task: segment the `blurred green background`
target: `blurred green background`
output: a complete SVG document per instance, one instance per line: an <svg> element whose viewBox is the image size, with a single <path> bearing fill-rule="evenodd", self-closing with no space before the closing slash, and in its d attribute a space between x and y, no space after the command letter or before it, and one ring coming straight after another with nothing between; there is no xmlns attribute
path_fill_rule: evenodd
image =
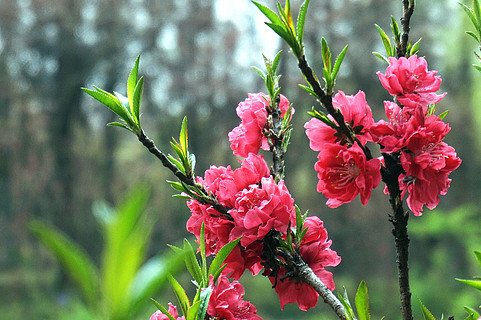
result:
<svg viewBox="0 0 481 320"><path fill-rule="evenodd" d="M109 91L125 92L128 73L137 55L141 53L140 74L146 75L142 120L147 133L163 151L170 152L169 139L178 134L183 115L188 115L191 151L196 154L198 176L211 165L238 165L230 151L227 134L238 122L234 108L252 92L263 91L263 82L249 66L263 66L261 52L271 57L280 49L284 49L280 69L283 92L296 108L292 141L286 160L286 183L301 209L324 220L335 250L342 256L342 263L332 270L338 291L345 285L352 298L361 279L368 283L374 318L400 319L394 246L387 214L390 208L380 186L375 190L368 206L363 207L358 199L335 210L327 209L324 197L315 191L317 181L313 166L317 155L310 150L302 126L308 119L307 112L316 102L296 85L303 82L293 57L264 23L263 15L248 0L55 0L0 0L0 155L0 319L89 319L80 302L80 296L54 259L26 229L28 221L37 218L55 225L83 247L96 262L101 260L102 241L100 228L92 214L92 204L97 200L105 200L114 205L121 202L132 186L142 181L153 189L147 208L158 218L149 247L149 256L166 251L166 243L177 244L183 237L191 237L184 228L189 213L184 201L170 198L174 192L164 181L174 177L126 131L104 125L116 119L107 109L81 92L80 87L98 86ZM453 315L458 319L466 317L462 305L478 306L480 295L472 289L455 281L454 277L469 278L477 274L473 250L481 250L480 182L481 146L478 140L481 135L481 74L473 69L475 42L463 32L472 28L456 0L418 1L412 21L411 40L423 37L420 54L426 57L430 69L438 70L443 79L442 90L449 93L438 106L439 112L450 109L446 119L453 128L446 140L463 160L461 167L451 175L451 187L436 211L410 219L410 264L415 318L421 317L415 296L419 296L436 317ZM337 88L350 95L363 90L377 120L385 118L382 101L390 98L379 82L375 72L384 70L386 65L370 53L383 50L374 23L389 31L390 16L401 17L402 0L348 0L322 1L312 0L306 23L305 37L308 60L320 74L320 38L326 37L335 55L348 43L349 49L337 81ZM278 300L267 279L244 276L246 299L254 303L263 319L334 319L329 308L321 303L317 309L304 314L291 304L281 313ZM165 303L176 299L167 287L154 298ZM147 303L145 314L137 319L147 319L156 307ZM292 0L295 16L302 1ZM267 0L261 2L273 8L276 3Z"/></svg>

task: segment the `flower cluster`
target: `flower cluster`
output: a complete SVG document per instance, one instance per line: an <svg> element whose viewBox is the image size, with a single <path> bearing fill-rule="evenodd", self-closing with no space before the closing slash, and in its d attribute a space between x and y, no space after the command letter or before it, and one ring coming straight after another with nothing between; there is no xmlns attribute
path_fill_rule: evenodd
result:
<svg viewBox="0 0 481 320"><path fill-rule="evenodd" d="M239 104L236 110L237 114L241 120L241 124L233 129L228 135L234 155L245 158L251 153L257 154L261 148L264 150L269 150L269 146L267 138L264 134L269 115L268 114L267 109L270 103L270 98L263 93L258 93L254 94L248 94L248 98ZM280 95L279 107L282 118L289 108L289 102L285 96ZM295 112L292 108L291 115Z"/></svg>
<svg viewBox="0 0 481 320"><path fill-rule="evenodd" d="M414 215L421 215L424 204L432 210L439 202L439 195L445 195L451 181L447 176L459 166L461 161L457 156L453 148L442 141L451 128L433 113L431 105L440 101L446 93L436 94L440 87L441 80L436 71L428 71L426 59L414 55L408 58L402 57L398 59L391 57L385 74L377 73L384 88L395 98L395 102L384 101L385 111L389 121L373 122L371 110L366 101L364 93L360 90L355 96L347 96L341 91L333 97L333 106L343 114L346 125L350 126L355 137L350 136L315 118L305 124L306 133L310 141L311 150L320 151L315 166L319 179L317 190L328 198L327 205L334 208L351 201L359 194L363 204L367 204L372 189L378 185L381 179L380 170L380 159L367 159L366 154L362 148L368 141L380 144L383 154L395 153L404 172L398 178L403 199L408 191L407 203Z"/></svg>
<svg viewBox="0 0 481 320"><path fill-rule="evenodd" d="M215 285L212 276L210 277L209 287L212 291L209 300L207 311L206 319L235 320L262 320L262 318L256 314L258 310L250 302L243 300L244 294L244 288L237 280L230 283L229 279L224 276L220 276ZM169 304L168 313L177 320L185 320L184 316L179 317L177 307L170 303ZM150 318L150 320L169 320L169 317L158 310Z"/></svg>
<svg viewBox="0 0 481 320"><path fill-rule="evenodd" d="M319 151L318 158L314 168L318 174L319 181L317 185L317 191L322 193L328 198L327 205L332 208L336 208L342 204L351 202L359 193L363 204L367 204L372 189L377 187L381 180L380 168L381 164L380 159L367 159L361 147L369 141L373 141L370 131L374 123L371 110L366 101L364 92L360 91L355 95L349 97L340 91L333 98L333 106L343 114L345 122L351 127L356 135L356 139L345 135L315 117L305 124L306 133L310 141L310 148L315 151ZM328 116L333 121L332 116Z"/></svg>
<svg viewBox="0 0 481 320"><path fill-rule="evenodd" d="M336 266L340 263L341 259L330 247L332 241L328 239L327 230L324 228L323 223L317 216L307 217L304 226L308 228L306 234L301 242L300 249L300 253L302 258L319 278L331 291L335 289L332 273L326 270L325 267L330 266ZM296 279L288 278L278 281L273 277L269 277L272 284L276 283L275 290L279 296L282 310L287 303L298 303L300 309L305 311L316 306L318 299L318 293L310 286L302 282L296 281ZM282 279L286 273L285 269L281 268L278 275Z"/></svg>
<svg viewBox="0 0 481 320"><path fill-rule="evenodd" d="M400 152L400 163L404 171L399 177L399 182L402 198L409 192L407 202L408 206L415 215L421 215L424 205L430 209L435 208L439 202L439 195L445 195L450 183L449 174L459 166L461 162L454 149L442 141L451 128L430 111L429 105L439 102L446 94L436 94L440 87L441 80L436 71L428 71L426 60L414 55L406 59L402 57L398 59L390 58L390 65L386 70L386 74L377 73L385 89L398 101L400 105L393 102L385 102L385 111L388 118L388 122L382 120L373 126L371 133L382 147L384 153Z"/></svg>
<svg viewBox="0 0 481 320"><path fill-rule="evenodd" d="M188 206L192 214L187 223L187 230L195 235L198 242L203 224L207 255L216 254L226 243L242 237L239 243L225 260L226 266L223 273L235 279L239 279L246 269L254 275L258 274L265 266L264 243L274 232L285 240L290 226L296 227L296 213L293 199L283 181L275 181L263 156L257 154L262 146L267 143L264 133L268 126L268 119L273 111L269 106L269 100L263 93L250 94L248 99L238 105L237 112L243 122L229 133L233 154L244 158L240 167L234 170L229 166L225 167L213 166L206 171L203 178L198 177L197 181L227 209L222 214L211 205L194 200L188 201ZM339 264L340 258L330 247L331 242L327 240L327 233L321 220L308 218L309 230L300 248L301 255L317 275L321 277L330 289L334 289L332 274L323 268ZM306 285L287 277L279 282L277 290L283 308L286 303L297 302L302 310L306 310L316 305L318 295L313 289L305 290ZM281 118L285 115L290 103L281 95L279 106ZM271 280L277 282L277 276L283 277L286 271L281 267L278 274L272 275L269 269L265 274L270 276ZM234 305L224 295L219 294L217 299L226 299L223 307L229 309ZM227 286L227 280L220 280L218 288ZM216 307L217 313L228 312L220 307ZM246 310L252 307L246 304L238 307ZM226 315L222 313L219 318L225 319ZM238 286L235 280L231 286ZM238 290L240 295L243 291Z"/></svg>

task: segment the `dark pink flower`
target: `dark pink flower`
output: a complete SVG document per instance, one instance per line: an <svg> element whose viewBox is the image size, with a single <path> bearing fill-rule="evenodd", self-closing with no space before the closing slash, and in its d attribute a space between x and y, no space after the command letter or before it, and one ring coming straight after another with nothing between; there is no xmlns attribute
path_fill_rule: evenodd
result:
<svg viewBox="0 0 481 320"><path fill-rule="evenodd" d="M386 70L386 74L377 72L382 85L393 96L404 106L409 107L415 107L420 104L423 105L434 104L438 102L444 97L446 93L438 95L433 92L440 90L441 78L436 75L438 71L428 71L426 59L414 55L408 58L402 57L398 59L391 57L389 59L390 64Z"/></svg>
<svg viewBox="0 0 481 320"><path fill-rule="evenodd" d="M411 114L409 109L399 107L395 102L384 101L385 109L389 122L382 120L376 123L371 129L371 134L376 142L382 145L382 151L388 153L395 152L405 147L411 148L413 146L418 150L420 144L424 144L427 142L433 143L442 140L450 130L449 125L440 120L437 116L431 115L426 117L425 112L422 108L418 108Z"/></svg>
<svg viewBox="0 0 481 320"><path fill-rule="evenodd" d="M417 216L422 215L423 205L433 210L439 203L439 195L446 194L451 181L448 177L450 173L460 166L461 159L457 157L455 149L441 141L435 142L431 142L425 139L425 144L421 146L419 140L412 144L410 149L401 153L401 164L406 174L401 174L399 178L400 187L403 198L408 191L407 203L412 212Z"/></svg>
<svg viewBox="0 0 481 320"><path fill-rule="evenodd" d="M239 104L236 110L238 115L241 120L241 124L233 129L228 135L234 155L245 158L250 153L258 154L260 148L265 150L269 150L269 147L267 139L263 133L264 128L267 122L268 115L267 108L269 104L269 97L263 93L258 93L256 94L249 94L247 99ZM285 117L284 116L289 107L289 102L285 96L280 95L280 100L279 107L281 111L281 117ZM294 109L291 110L291 116L294 112Z"/></svg>
<svg viewBox="0 0 481 320"><path fill-rule="evenodd" d="M359 194L363 205L367 204L371 194L371 190L376 187L381 182L380 165L380 160L375 158L367 161L364 153L360 147L356 144L349 148L345 145L333 144L326 144L318 156L318 160L314 167L318 174L319 181L316 189L328 198L327 205L332 208L336 208L342 204L350 202Z"/></svg>
<svg viewBox="0 0 481 320"><path fill-rule="evenodd" d="M300 252L302 258L322 281L331 291L335 289L332 273L326 270L325 267L332 266L337 266L341 260L337 253L330 248L332 241L328 240L327 232L323 225L323 222L316 216L307 218L304 226L309 228L301 243ZM283 280L278 280L275 289L279 297L282 310L287 303L298 303L300 309L305 311L316 306L319 294L310 286L295 279L287 278ZM281 268L279 275L281 277L285 275L285 269ZM274 277L269 277L271 283L275 283Z"/></svg>
<svg viewBox="0 0 481 320"><path fill-rule="evenodd" d="M242 320L244 319L259 320L263 319L257 315L257 308L249 302L243 300L245 292L243 287L239 282L235 280L230 284L228 277L220 276L217 281L217 283L214 287L212 275L210 278L210 286L212 290L207 311L208 316L213 319L232 320Z"/></svg>
<svg viewBox="0 0 481 320"><path fill-rule="evenodd" d="M345 95L341 90L333 98L333 107L340 110L344 117L345 122L349 123L354 130L358 139L363 145L368 141L372 141L369 131L374 122L371 109L367 103L364 92L360 91L355 95ZM321 151L325 143L333 143L339 139L335 136L336 130L316 118L313 118L305 124L306 134L310 141L310 148L315 151ZM327 116L334 121L331 115Z"/></svg>
<svg viewBox="0 0 481 320"><path fill-rule="evenodd" d="M169 306L168 311L172 316L178 320L183 320L185 319L184 316L180 317L178 316L177 307L170 303L169 302ZM157 310L150 318L150 320L169 320L169 317L161 312L162 311Z"/></svg>
<svg viewBox="0 0 481 320"><path fill-rule="evenodd" d="M295 216L294 201L287 189L281 180L277 185L271 177L261 179L260 186L256 184L251 185L236 195L236 202L233 215L235 223L235 227L231 230L231 240L236 239L242 235L241 245L247 247L254 242L258 240L262 240L272 228L284 234L286 233L289 222L295 226Z"/></svg>

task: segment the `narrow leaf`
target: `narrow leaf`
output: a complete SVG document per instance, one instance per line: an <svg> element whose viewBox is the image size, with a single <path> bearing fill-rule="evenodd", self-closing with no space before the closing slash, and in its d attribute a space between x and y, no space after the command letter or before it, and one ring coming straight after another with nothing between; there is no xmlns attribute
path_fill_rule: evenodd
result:
<svg viewBox="0 0 481 320"><path fill-rule="evenodd" d="M372 52L372 54L382 60L388 64L389 64L389 61L385 56L378 52Z"/></svg>
<svg viewBox="0 0 481 320"><path fill-rule="evenodd" d="M476 40L477 43L480 43L481 42L479 37L477 36L479 35L477 35L471 31L465 31L465 33L472 37Z"/></svg>
<svg viewBox="0 0 481 320"><path fill-rule="evenodd" d="M358 314L359 320L370 320L370 316L369 301L367 285L363 279L360 284L357 291L355 299L356 309Z"/></svg>
<svg viewBox="0 0 481 320"><path fill-rule="evenodd" d="M481 72L481 66L477 65L473 65L475 64L471 65L476 69Z"/></svg>
<svg viewBox="0 0 481 320"><path fill-rule="evenodd" d="M182 287L177 281L176 279L171 276L169 276L169 281L173 289L181 308L184 315L187 314L188 310L189 309L191 305L189 300L185 291Z"/></svg>
<svg viewBox="0 0 481 320"><path fill-rule="evenodd" d="M197 315L197 319L200 320L205 319L205 316L207 311L208 305L212 291L213 290L209 287L205 288L206 289L201 290L199 297L200 304Z"/></svg>
<svg viewBox="0 0 481 320"><path fill-rule="evenodd" d="M134 108L133 110L134 102L134 93L137 85L138 69L139 65L140 55L136 58L133 68L132 68L128 78L127 85L127 95L129 103L131 109L131 113L135 115Z"/></svg>
<svg viewBox="0 0 481 320"><path fill-rule="evenodd" d="M311 87L305 85L299 84L299 88L300 87L316 98L319 99L319 97L314 91Z"/></svg>
<svg viewBox="0 0 481 320"><path fill-rule="evenodd" d="M277 72L277 70L279 63L282 52L282 50L280 50L275 56L272 63L272 72L274 76Z"/></svg>
<svg viewBox="0 0 481 320"><path fill-rule="evenodd" d="M152 298L150 298L150 299L158 309L159 310L164 314L171 320L176 320L168 311L168 310L155 300Z"/></svg>
<svg viewBox="0 0 481 320"><path fill-rule="evenodd" d="M332 79L335 80L337 76L337 74L339 70L345 56L348 48L348 45L346 45L337 57L335 62L334 65L332 73Z"/></svg>
<svg viewBox="0 0 481 320"><path fill-rule="evenodd" d="M283 24L281 20L277 14L273 11L267 7L255 1L252 1L255 6L274 24L281 25Z"/></svg>
<svg viewBox="0 0 481 320"><path fill-rule="evenodd" d="M302 47L303 41L303 37L305 21L308 7L310 0L305 0L301 6L300 9L297 19L297 35L298 42Z"/></svg>
<svg viewBox="0 0 481 320"><path fill-rule="evenodd" d="M135 87L133 95L133 101L131 105L132 113L137 122L140 126L140 110L143 92L143 89L144 79L142 76Z"/></svg>
<svg viewBox="0 0 481 320"><path fill-rule="evenodd" d="M410 49L410 54L413 55L417 54L419 51L419 47L422 40L422 38L421 38L413 44L411 50Z"/></svg>
<svg viewBox="0 0 481 320"><path fill-rule="evenodd" d="M384 31L379 25L375 24L375 28L376 27L378 31L384 46L388 55L390 56L391 46L391 42L389 38Z"/></svg>
<svg viewBox="0 0 481 320"><path fill-rule="evenodd" d="M126 129L131 132L135 134L135 132L133 132L131 128L126 125L122 123L116 122L110 122L112 123L108 123L107 126L111 126L120 127Z"/></svg>
<svg viewBox="0 0 481 320"><path fill-rule="evenodd" d="M448 115L449 111L450 110L447 110L445 111L439 115L440 120L442 120Z"/></svg>
<svg viewBox="0 0 481 320"><path fill-rule="evenodd" d="M186 239L184 239L184 250L186 251L185 262L187 268L189 272L197 283L201 284L203 279L202 269L201 268L199 264L192 246L191 246L190 242Z"/></svg>
<svg viewBox="0 0 481 320"><path fill-rule="evenodd" d="M208 273L212 275L221 267L227 257L239 242L241 238L239 238L235 240L228 243L221 248L212 262L209 268L209 269ZM218 279L214 279L215 282Z"/></svg>
<svg viewBox="0 0 481 320"><path fill-rule="evenodd" d="M457 281L461 282L470 286L476 289L481 290L481 280L470 280L458 279L456 278Z"/></svg>
<svg viewBox="0 0 481 320"><path fill-rule="evenodd" d="M400 41L400 33L399 26L396 20L392 15L391 18L391 27L395 41L398 42Z"/></svg>
<svg viewBox="0 0 481 320"><path fill-rule="evenodd" d="M111 94L100 89L94 86L97 91L84 88L81 88L82 90L103 104L107 107L123 120L124 120L129 117L127 115L127 110L123 107L116 97Z"/></svg>
<svg viewBox="0 0 481 320"><path fill-rule="evenodd" d="M205 224L203 221L201 228L200 238L199 241L200 249L202 264L203 277L204 281L208 281L208 276L207 267L206 256L205 237Z"/></svg>
<svg viewBox="0 0 481 320"><path fill-rule="evenodd" d="M264 72L262 70L257 67L253 66L250 67L265 81L266 81L266 76Z"/></svg>
<svg viewBox="0 0 481 320"><path fill-rule="evenodd" d="M269 23L265 23L277 34L278 34L294 51L297 46L297 40L293 40L291 36L287 30L286 31L285 27L277 24Z"/></svg>
<svg viewBox="0 0 481 320"><path fill-rule="evenodd" d="M98 272L93 262L85 252L85 251L57 229L42 222L38 221L31 221L28 225L29 229L50 251L56 258L67 274L78 287L83 297L91 307L95 308L100 299L99 290L99 283Z"/></svg>
<svg viewBox="0 0 481 320"><path fill-rule="evenodd" d="M430 311L426 308L418 296L417 299L421 307L423 315L425 320L436 320L435 318Z"/></svg>
<svg viewBox="0 0 481 320"><path fill-rule="evenodd" d="M481 267L481 252L479 251L474 251L477 261L480 267Z"/></svg>
<svg viewBox="0 0 481 320"><path fill-rule="evenodd" d="M188 151L188 136L187 121L187 117L184 117L182 122L180 134L179 139L180 144L183 156L185 157L187 155ZM180 159L183 160L183 158Z"/></svg>

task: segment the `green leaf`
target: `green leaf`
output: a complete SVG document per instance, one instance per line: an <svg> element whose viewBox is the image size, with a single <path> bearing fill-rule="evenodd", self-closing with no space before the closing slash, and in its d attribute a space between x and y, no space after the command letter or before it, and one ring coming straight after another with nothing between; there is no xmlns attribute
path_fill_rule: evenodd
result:
<svg viewBox="0 0 481 320"><path fill-rule="evenodd" d="M282 50L280 50L275 56L272 63L272 73L274 76L277 72L277 70L279 63L282 52Z"/></svg>
<svg viewBox="0 0 481 320"><path fill-rule="evenodd" d="M479 36L474 33L470 31L465 31L465 33L472 37L476 40L476 42L480 43L481 42Z"/></svg>
<svg viewBox="0 0 481 320"><path fill-rule="evenodd" d="M80 88L85 92L107 107L123 120L127 117L125 108L122 106L116 97L109 93L104 91L101 89L94 86L97 91L85 88Z"/></svg>
<svg viewBox="0 0 481 320"><path fill-rule="evenodd" d="M481 252L479 251L474 251L477 261L480 267L481 267Z"/></svg>
<svg viewBox="0 0 481 320"><path fill-rule="evenodd" d="M425 320L436 320L435 318L430 311L426 308L418 296L417 299L421 307L423 315Z"/></svg>
<svg viewBox="0 0 481 320"><path fill-rule="evenodd" d="M221 267L227 257L239 242L241 238L232 241L223 246L216 255L209 268L208 273L212 275L216 274L216 273ZM214 282L217 280L215 277Z"/></svg>
<svg viewBox="0 0 481 320"><path fill-rule="evenodd" d="M191 246L190 242L186 239L184 239L184 250L186 251L185 262L187 268L189 272L197 283L202 284L203 279L203 275L202 270L199 264L192 246Z"/></svg>
<svg viewBox="0 0 481 320"><path fill-rule="evenodd" d="M93 262L88 256L85 251L57 229L42 222L34 220L28 224L28 228L50 251L56 258L65 270L67 274L77 286L88 305L96 310L100 297L98 271Z"/></svg>
<svg viewBox="0 0 481 320"><path fill-rule="evenodd" d="M147 261L139 270L132 281L128 293L131 313L135 313L144 303L147 299L159 291L167 282L169 275L180 271L185 259L186 254L183 250L180 252L170 252L167 254L156 256Z"/></svg>
<svg viewBox="0 0 481 320"><path fill-rule="evenodd" d="M481 280L468 280L460 279L456 278L457 281L461 282L470 286L476 289L481 290Z"/></svg>
<svg viewBox="0 0 481 320"><path fill-rule="evenodd" d="M359 320L370 320L370 314L369 301L367 285L363 279L360 284L357 291L355 299L356 309L358 314Z"/></svg>
<svg viewBox="0 0 481 320"><path fill-rule="evenodd" d="M150 298L150 299L159 310L164 314L171 320L176 320L168 311L168 310L155 300L152 298Z"/></svg>
<svg viewBox="0 0 481 320"><path fill-rule="evenodd" d="M305 21L308 7L310 0L305 0L301 6L300 9L297 19L297 37L299 45L302 46L303 42L303 37Z"/></svg>
<svg viewBox="0 0 481 320"><path fill-rule="evenodd" d="M189 309L191 305L187 295L185 291L175 278L171 276L169 276L169 281L173 289L181 308L184 315L187 315Z"/></svg>
<svg viewBox="0 0 481 320"><path fill-rule="evenodd" d="M140 125L140 110L143 92L143 89L144 79L142 76L135 87L133 95L133 104L131 105L132 113L138 124Z"/></svg>
<svg viewBox="0 0 481 320"><path fill-rule="evenodd" d="M393 56L391 52L391 42L389 38L384 31L379 25L375 24L375 28L376 27L378 31L384 46L386 50L388 56Z"/></svg>
<svg viewBox="0 0 481 320"><path fill-rule="evenodd" d="M391 18L391 28L393 33L394 39L396 42L396 43L400 42L400 33L399 26L396 20L392 15Z"/></svg>
<svg viewBox="0 0 481 320"><path fill-rule="evenodd" d="M476 29L481 36L481 9L478 0L474 0L473 5L473 9L475 17L477 23L475 25Z"/></svg>
<svg viewBox="0 0 481 320"><path fill-rule="evenodd" d="M478 319L481 315L474 309L466 306L464 306L464 308L469 314L473 316L474 319Z"/></svg>
<svg viewBox="0 0 481 320"><path fill-rule="evenodd" d="M481 72L481 66L473 64L472 66L476 69Z"/></svg>
<svg viewBox="0 0 481 320"><path fill-rule="evenodd" d="M389 64L389 61L385 56L378 52L372 52L372 54L382 60L388 64Z"/></svg>
<svg viewBox="0 0 481 320"><path fill-rule="evenodd" d="M345 313L346 317L347 320L355 320L356 318L353 311L352 307L349 300L347 292L345 287L344 286L343 294L338 294L339 299L340 301L343 305L345 309Z"/></svg>
<svg viewBox="0 0 481 320"><path fill-rule="evenodd" d="M276 24L270 23L266 23L267 27L268 26L286 42L291 48L294 51L297 46L297 42L294 42L294 41L289 33L284 26L283 26Z"/></svg>
<svg viewBox="0 0 481 320"><path fill-rule="evenodd" d="M410 55L414 55L418 53L419 51L419 47L422 40L422 38L421 38L413 44L411 49L410 51Z"/></svg>
<svg viewBox="0 0 481 320"><path fill-rule="evenodd" d="M201 228L200 238L199 241L201 257L202 265L203 277L204 281L208 281L209 275L208 277L207 266L206 258L205 235L205 224L203 221Z"/></svg>
<svg viewBox="0 0 481 320"><path fill-rule="evenodd" d="M106 307L113 312L112 317L124 317L128 315L129 311L128 292L146 256L147 243L150 237L154 223L154 219L145 214L145 208L149 194L149 189L138 185L126 198L123 203L119 205L109 220L102 226L105 241L101 272L102 278L102 291L108 304Z"/></svg>
<svg viewBox="0 0 481 320"><path fill-rule="evenodd" d="M322 59L323 61L324 66L324 70L326 70L330 77L332 69L332 58L328 44L324 37L322 37L321 42Z"/></svg>
<svg viewBox="0 0 481 320"><path fill-rule="evenodd" d="M273 24L282 25L283 23L282 21L276 13L267 7L255 1L252 1L253 3Z"/></svg>
<svg viewBox="0 0 481 320"><path fill-rule="evenodd" d="M136 59L133 68L132 68L128 78L127 85L127 96L129 101L130 109L131 113L138 116L138 113L134 112L134 105L135 107L134 100L134 94L136 87L138 84L137 80L138 76L138 70L139 66L140 54Z"/></svg>
<svg viewBox="0 0 481 320"><path fill-rule="evenodd" d="M306 85L299 84L299 88L300 87L316 98L319 99L319 97L310 86L306 86Z"/></svg>
<svg viewBox="0 0 481 320"><path fill-rule="evenodd" d="M346 45L337 57L335 62L334 65L332 73L332 79L335 81L336 78L339 70L344 58L348 48L348 45Z"/></svg>
<svg viewBox="0 0 481 320"><path fill-rule="evenodd" d="M262 70L257 67L253 66L250 67L265 81L266 81L266 75Z"/></svg>
<svg viewBox="0 0 481 320"><path fill-rule="evenodd" d="M209 287L206 288L200 291L199 300L200 304L197 315L197 319L200 320L205 319L205 316L207 311L208 305L212 291L213 290Z"/></svg>
<svg viewBox="0 0 481 320"><path fill-rule="evenodd" d="M188 136L187 121L187 117L184 117L182 122L180 134L179 139L180 144L183 156L185 157L187 155L188 151ZM182 157L181 160L183 160Z"/></svg>
<svg viewBox="0 0 481 320"><path fill-rule="evenodd" d="M439 115L440 120L442 120L448 115L449 111L450 110L447 110L445 111Z"/></svg>
<svg viewBox="0 0 481 320"><path fill-rule="evenodd" d="M466 13L470 19L479 35L481 35L481 25L480 27L481 21L477 20L477 19L475 16L474 10L470 8L464 4L463 3L459 3L463 8ZM475 8L477 0L474 4Z"/></svg>
<svg viewBox="0 0 481 320"><path fill-rule="evenodd" d="M126 125L122 123L116 122L110 122L112 123L108 123L107 126L111 126L120 127L126 129L131 132L135 134L135 133L131 128Z"/></svg>

